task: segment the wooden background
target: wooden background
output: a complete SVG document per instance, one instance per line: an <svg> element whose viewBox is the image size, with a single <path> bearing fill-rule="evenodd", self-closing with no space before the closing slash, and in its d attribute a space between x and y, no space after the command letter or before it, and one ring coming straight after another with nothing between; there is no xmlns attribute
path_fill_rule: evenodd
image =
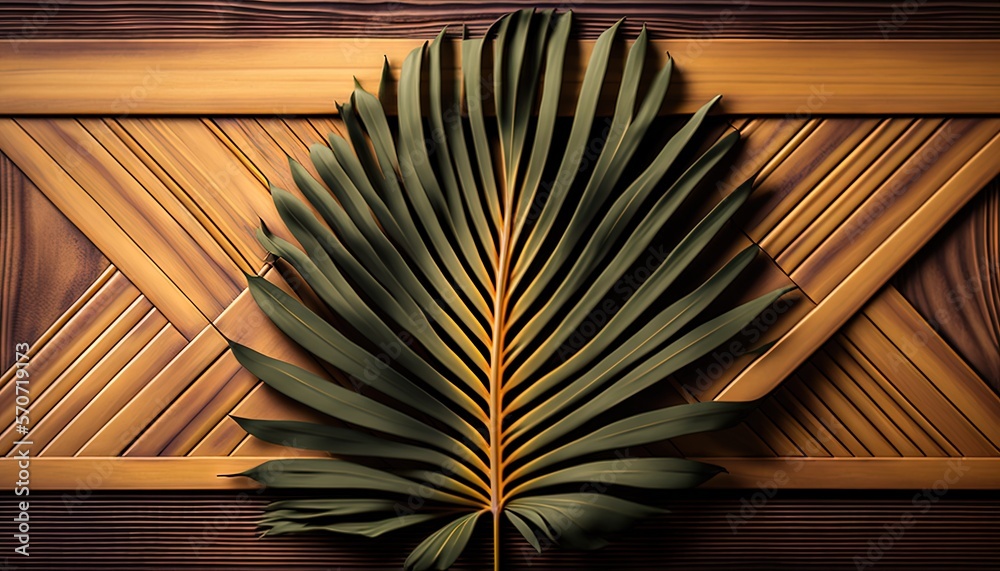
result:
<svg viewBox="0 0 1000 571"><path fill-rule="evenodd" d="M249 483L217 477L290 452L249 438L226 415L272 418L306 417L298 407L263 388L229 354L221 334L316 370L318 366L269 325L246 294L242 270L283 282L252 237L258 216L280 228L262 181L292 187L283 155L307 162L307 146L342 128L331 102L347 96L352 74L375 78L384 52L400 54L417 42L375 38L427 38L445 24L468 24L476 33L497 15L521 4L402 3L224 2L133 3L89 2L9 3L0 10L0 150L1 250L0 403L13 403L13 343L31 343L33 489L100 491L241 488ZM900 3L815 2L805 6L756 2L573 4L585 40L623 14L646 23L677 60L680 75L673 109L684 111L706 93L725 92L724 118L745 133L735 173L760 173L751 209L730 236L739 245L756 241L768 255L757 264L757 281L746 295L792 282L801 288L794 305L775 307L773 322L759 325L760 339L778 341L760 360L739 354L705 359L667 383L664 400L768 398L745 424L722 434L687 438L663 445L666 452L709 459L730 469L710 486L743 489L744 498L796 458L800 467L783 489L921 489L935 484L958 457L971 468L952 488L1000 489L1000 205L1000 98L1000 10L995 3L922 2L912 14L899 12ZM0 421L0 447L9 457L14 434L11 414ZM980 568L986 543L970 544L965 568ZM14 482L14 462L0 458L1 477ZM791 522L820 517L803 508L788 515ZM791 542L781 548L790 553L810 543ZM850 548L836 561L848 567Z"/></svg>

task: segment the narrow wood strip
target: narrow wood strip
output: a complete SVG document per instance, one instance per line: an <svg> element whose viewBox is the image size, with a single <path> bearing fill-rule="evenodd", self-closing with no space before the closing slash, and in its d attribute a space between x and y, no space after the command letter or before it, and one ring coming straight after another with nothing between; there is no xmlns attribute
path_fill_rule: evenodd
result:
<svg viewBox="0 0 1000 571"><path fill-rule="evenodd" d="M838 165L843 163L846 156L874 130L879 121L875 119L838 118L822 121L796 149L781 161L769 175L759 183L754 193L756 204L754 222L744 226L751 238L757 240L773 257L778 251L770 248L770 242L763 239L788 217L788 213L808 195L818 190L817 185Z"/></svg>
<svg viewBox="0 0 1000 571"><path fill-rule="evenodd" d="M44 455L56 436L66 428L103 388L109 382L129 367L131 363L145 348L169 323L154 307L91 369L72 386L67 381L60 384L58 391L50 391L54 404L49 411L39 418L31 433L35 440L43 444L43 448L35 453L40 456ZM97 430L98 426L94 426L88 436ZM73 455L69 452L54 455Z"/></svg>
<svg viewBox="0 0 1000 571"><path fill-rule="evenodd" d="M705 487L759 489L759 482L769 482L781 469L788 477L783 489L931 489L938 480L945 479L950 489L996 489L1000 480L1000 457L920 458L708 458L697 459L725 467L729 472L712 479ZM226 457L138 458L106 457L78 457L74 458L40 457L32 459L32 490L76 490L78 479L93 473L100 474L100 488L106 490L182 490L253 489L258 485L248 478L223 478L218 475L238 473L275 458L269 457L230 456ZM16 459L3 457L0 461L0 478L15 482L18 468Z"/></svg>
<svg viewBox="0 0 1000 571"><path fill-rule="evenodd" d="M830 453L785 406L781 404L782 396L786 391L778 390L764 401L760 408L761 412L785 434L795 447L787 450L780 448L774 451L780 456L797 456L830 457Z"/></svg>
<svg viewBox="0 0 1000 571"><path fill-rule="evenodd" d="M221 249L235 267L250 272L256 271L256 264L244 257L228 237L222 234L216 225L205 213L201 206L187 194L184 190L150 155L128 132L119 122L112 119L93 120L99 127L87 127L98 139L102 138L96 131L105 131L113 133L113 137L106 137L116 146L126 146L131 153L121 153L129 158L119 161L131 171L144 174L151 173L160 182L154 183L147 180L144 185L158 200L199 242L207 250ZM140 162L145 168L135 165L136 161ZM109 143L103 143L113 152ZM80 120L87 126L87 120Z"/></svg>
<svg viewBox="0 0 1000 571"><path fill-rule="evenodd" d="M192 338L208 323L207 319L184 293L128 234L119 227L117 223L52 157L13 120L0 118L0 149L18 165L46 195L102 252L117 267L158 307L162 307L164 315L187 337Z"/></svg>
<svg viewBox="0 0 1000 571"><path fill-rule="evenodd" d="M780 158L788 154L801 143L816 126L817 122L791 116L780 118L746 118L735 122L742 122L743 126L739 127L741 140L737 147L728 173L720 176L721 180L715 183L720 197L751 178L759 185L781 162Z"/></svg>
<svg viewBox="0 0 1000 571"><path fill-rule="evenodd" d="M928 420L938 430L964 455L995 455L1000 450L983 435L934 385L866 316L860 315L849 323L843 332L870 360L884 375Z"/></svg>
<svg viewBox="0 0 1000 571"><path fill-rule="evenodd" d="M205 121L214 134L245 167L257 177L261 185L265 187L269 183L301 197L291 174L287 157L291 156L311 170L307 147L299 145L288 145L287 148L278 144L270 133L263 127L259 121L252 118L232 118L224 117ZM283 239L296 243L293 237L277 215L274 206L268 204L268 208L261 213L270 230Z"/></svg>
<svg viewBox="0 0 1000 571"><path fill-rule="evenodd" d="M265 187L259 181L201 120L192 118L174 118L168 121L158 118L127 118L116 121L175 183L188 196L188 200L200 210L199 218L219 242L228 241L256 272L260 268L265 257L263 247L257 243L254 233L261 216L272 225L277 225L277 218Z"/></svg>
<svg viewBox="0 0 1000 571"><path fill-rule="evenodd" d="M154 375L125 405L111 410L115 413L76 454L82 456L111 456L118 455L143 433L164 410L214 362L227 347L225 341L213 327L208 327L164 366L150 372Z"/></svg>
<svg viewBox="0 0 1000 571"><path fill-rule="evenodd" d="M110 352L131 333L133 329L152 308L149 301L135 293L135 297L121 296L122 306L115 305L104 315L97 315L101 319L93 321L94 330L82 331L79 337L73 339L73 344L80 343L83 347L67 347L66 351L52 360L50 366L42 366L32 373L30 390L34 393L31 406L35 425L59 404L60 400L102 363L119 357L109 357ZM13 442L15 427L12 417L2 434L3 442ZM14 391L12 386L4 397L9 396L8 402L14 402ZM10 449L5 447L2 452L6 453Z"/></svg>
<svg viewBox="0 0 1000 571"><path fill-rule="evenodd" d="M781 414L777 417L772 417L806 455L812 457L851 456L843 445L832 436L832 431L827 429L823 422L817 419L815 415L800 403L787 386L783 386L770 397L774 402ZM787 419L794 421L788 423Z"/></svg>
<svg viewBox="0 0 1000 571"><path fill-rule="evenodd" d="M811 439L821 443L835 457L859 456L858 457L870 456L845 423L809 388L807 376L816 373L804 367L799 370L797 377L784 385L784 404L787 409L796 411L800 418L804 419L804 424L810 432Z"/></svg>
<svg viewBox="0 0 1000 571"><path fill-rule="evenodd" d="M281 120L287 127L298 139L303 148L308 149L311 144L326 144L326 133L322 133L317 130L308 119L304 118L290 117L282 117Z"/></svg>
<svg viewBox="0 0 1000 571"><path fill-rule="evenodd" d="M803 455L801 451L795 444L775 423L768 415L762 412L762 406L749 415L745 423L752 428L771 449L775 456L799 456Z"/></svg>
<svg viewBox="0 0 1000 571"><path fill-rule="evenodd" d="M230 352L225 352L188 387L124 452L123 456L184 456L232 411L236 406L258 383L258 379L240 365Z"/></svg>
<svg viewBox="0 0 1000 571"><path fill-rule="evenodd" d="M397 74L407 52L422 45L422 40L360 39L250 39L238 40L128 40L117 42L112 53L105 41L77 40L30 40L0 45L0 73L6 86L0 97L0 108L13 115L48 114L121 116L125 114L195 114L309 115L334 113L333 100L346 98L353 89L353 75L371 90L377 87L384 53ZM996 40L845 41L714 40L706 50L702 39L656 40L653 53L671 52L684 76L685 90L674 90L666 109L687 114L720 92L729 95L724 109L731 114L861 114L996 114L999 110L1000 72L993 63L1000 59L1000 42ZM561 112L570 114L582 77L581 63L571 68ZM574 43L569 62L587 61L593 42ZM754 73L746 73L748 63L753 63Z"/></svg>
<svg viewBox="0 0 1000 571"><path fill-rule="evenodd" d="M74 456L95 435L160 371L172 360L188 341L166 322L161 330L112 378L103 383L98 379L92 379L90 384L99 385L100 391L91 398L89 403L76 413L60 432L51 437L42 451L42 455L57 456ZM134 426L116 435L121 446L125 446L134 435ZM65 411L57 408L49 415L52 422L66 422L61 416Z"/></svg>
<svg viewBox="0 0 1000 571"><path fill-rule="evenodd" d="M892 452L880 453L875 456L893 456L918 457L927 455L914 443L910 433L917 433L929 440L919 427L895 406L883 391L879 390L875 383L837 343L832 341L815 354L811 360L843 395L849 403L858 409L862 416L892 447ZM904 417L909 421L906 431L900 429L899 424Z"/></svg>
<svg viewBox="0 0 1000 571"><path fill-rule="evenodd" d="M783 253L790 243L806 232L809 226L830 207L854 181L871 167L912 123L913 119L884 119L864 140L849 148L850 154L843 158L820 180L814 183L804 196L792 205L790 210L761 241L762 246L769 252L776 256L780 264L784 263Z"/></svg>
<svg viewBox="0 0 1000 571"><path fill-rule="evenodd" d="M857 456L893 457L902 455L881 431L880 419L892 426L891 421L880 418L880 413L867 399L863 392L858 390L850 391L852 387L856 389L856 385L844 381L849 381L843 371L822 351L819 351L802 368L813 368L816 372L808 386L825 405L835 414L838 419L864 447L866 452ZM840 386L844 384L850 393L849 397ZM856 397L858 401L850 397Z"/></svg>
<svg viewBox="0 0 1000 571"><path fill-rule="evenodd" d="M110 264L66 311L61 314L30 346L26 354L30 359L38 355L41 349L66 326L70 319L84 308L108 282L114 275L120 275L116 267ZM0 386L4 386L16 374L16 367L12 366L6 370L0 378Z"/></svg>
<svg viewBox="0 0 1000 571"><path fill-rule="evenodd" d="M167 323L163 316L150 306L145 298L139 298L119 320L68 370L51 384L46 391L33 400L36 418L30 433L35 440L46 445L90 400L103 386L106 382L120 372ZM135 323L131 328L126 326L130 323ZM35 455L42 455L40 449Z"/></svg>
<svg viewBox="0 0 1000 571"><path fill-rule="evenodd" d="M872 322L927 378L951 403L995 445L1000 446L1000 398L930 326L900 294L895 288L887 287L864 307L864 313Z"/></svg>
<svg viewBox="0 0 1000 571"><path fill-rule="evenodd" d="M899 409L904 415L899 421L901 426L911 426L907 433L921 448L926 456L960 456L960 453L936 427L918 410L914 406L857 347L852 341L842 334L837 334L835 341L853 360L868 378L872 379L873 383L868 389L869 393L874 395L885 394L889 402L883 406L883 410Z"/></svg>
<svg viewBox="0 0 1000 571"><path fill-rule="evenodd" d="M828 452L820 446L812 441L804 427L779 403L775 395L771 395L761 403L758 409L765 418L787 439L792 446L788 448L777 447L775 451L778 456L829 456ZM777 442L771 446L777 446Z"/></svg>
<svg viewBox="0 0 1000 571"><path fill-rule="evenodd" d="M865 201L850 217L790 275L812 299L822 299L848 274L893 232L943 184L961 168L1000 131L1000 120L950 120L907 161L902 168Z"/></svg>
<svg viewBox="0 0 1000 571"><path fill-rule="evenodd" d="M724 467L729 471L711 480L704 486L710 488L759 488L758 482L772 481L778 471L783 471L782 479L788 479L781 487L791 489L933 489L937 485L946 489L996 489L1000 484L1000 457L963 457L957 458L830 458L774 459L718 458L705 459Z"/></svg>
<svg viewBox="0 0 1000 571"><path fill-rule="evenodd" d="M567 2L563 0L518 0L471 4L466 1L438 1L402 0L394 2L298 0L292 3L263 0L175 0L168 4L111 0L82 0L51 6L25 0L11 0L0 7L0 35L14 42L35 38L167 38L353 37L432 38L446 25L454 32L467 25L471 34L482 34L498 17L521 8L573 10L576 35L590 39L623 18L622 30L631 36L638 33L640 25L647 26L653 37L698 37L702 49L710 49L715 38L749 38L802 39L997 38L1000 25L1000 10L990 2L923 0L914 5L903 5L891 0L872 0L856 5L834 0L814 0L808 3L760 2L713 0L694 3L639 0L609 3Z"/></svg>
<svg viewBox="0 0 1000 571"><path fill-rule="evenodd" d="M874 162L867 165L863 172L826 207L807 228L792 240L781 253L777 259L782 268L789 272L793 271L827 239L870 196L911 157L914 151L938 130L943 122L943 119L921 118L911 123Z"/></svg>
<svg viewBox="0 0 1000 571"><path fill-rule="evenodd" d="M760 186L799 148L807 141L814 131L823 124L823 120L812 118L799 122L789 121L788 126L793 127L798 124L799 128L793 131L779 130L780 134L792 134L783 145L778 145L778 140L772 141L769 145L762 147L767 151L759 152L757 160L761 162L761 167L756 174L755 185Z"/></svg>
<svg viewBox="0 0 1000 571"><path fill-rule="evenodd" d="M917 250L980 189L1000 171L1000 137L994 137L910 217L890 235L820 303L763 355L747 368L717 396L716 400L753 400L767 394L817 349L896 273ZM1000 121L986 120L995 126L1000 126Z"/></svg>

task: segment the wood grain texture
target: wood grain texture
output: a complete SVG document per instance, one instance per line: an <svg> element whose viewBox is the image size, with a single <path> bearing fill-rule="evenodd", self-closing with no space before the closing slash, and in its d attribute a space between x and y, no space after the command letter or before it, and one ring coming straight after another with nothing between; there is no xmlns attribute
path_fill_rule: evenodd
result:
<svg viewBox="0 0 1000 571"><path fill-rule="evenodd" d="M0 148L30 177L46 195L104 254L117 267L149 298L186 337L192 338L210 321L143 248L151 246L161 255L174 258L175 267L180 265L183 273L191 276L190 270L176 255L163 236L143 233L139 236L130 236L106 210L64 168L82 165L77 149L72 147L61 156L68 164L64 166L58 162L16 122L10 119L0 119ZM100 176L91 180L99 190L107 191ZM141 227L145 221L126 216L129 224ZM130 197L110 197L118 203L121 210L129 210L120 204ZM219 292L206 292L201 294L206 297ZM149 238L153 243L146 245L144 238ZM142 247L135 240L143 241Z"/></svg>
<svg viewBox="0 0 1000 571"><path fill-rule="evenodd" d="M899 188L901 200L888 199L872 205L868 217L855 212L861 231L860 238L832 243L852 254L846 263L815 266L822 272L835 272L840 281L825 281L829 290L804 290L811 296L820 295L815 309L800 321L759 359L746 369L715 398L719 400L749 400L766 395L813 353L872 296L956 213L988 182L1000 172L1000 121L984 120L972 128L990 137L967 149L956 143L951 147L970 152L961 160L948 160L941 167L937 161L923 170L934 174L919 177L918 182L912 186L890 187L891 199ZM908 198L908 194L923 196L922 203ZM856 255L863 248L870 252L865 256ZM801 285L794 271L791 278ZM905 216L897 210L912 212Z"/></svg>
<svg viewBox="0 0 1000 571"><path fill-rule="evenodd" d="M993 180L893 279L902 294L930 324L994 390L1000 391L1000 182Z"/></svg>
<svg viewBox="0 0 1000 571"><path fill-rule="evenodd" d="M35 345L46 330L87 291L110 264L104 256L39 190L16 166L7 156L0 154L0 292L0 370L7 370L15 361L14 344Z"/></svg>
<svg viewBox="0 0 1000 571"><path fill-rule="evenodd" d="M964 457L952 458L730 458L721 457L695 458L725 467L729 473L719 475L708 483L705 487L724 489L760 487L757 482L773 479L777 470L786 470L791 477L782 487L793 489L921 489L932 485L956 466L968 467L949 483L952 489L994 489L1000 474L1000 457ZM225 477L219 475L236 474L275 458L271 456L234 456L133 458L111 457L42 457L33 459L33 490L66 490L66 482L95 473L100 474L100 488L104 490L257 490L261 486L246 477ZM0 457L0 477L16 479L17 459ZM279 457L292 458L299 456L292 451Z"/></svg>
<svg viewBox="0 0 1000 571"><path fill-rule="evenodd" d="M853 557L866 558L867 542L876 540L904 518L913 524L879 560L876 569L909 570L988 570L1000 555L1000 532L994 524L1000 516L1000 501L986 493L953 491L924 511L924 503L913 506L913 492L818 492L783 490L755 511L754 517L739 521L733 534L731 516L738 516L747 494L713 491L686 491L656 500L672 512L640 524L628 533L628 541L620 541L598 551L569 551L549 548L538 554L510 526L503 529L504 569L619 570L623 568L651 571L667 566L680 571L730 571L734 569L856 569ZM39 523L32 533L32 556L17 562L20 569L147 569L153 571L184 569L301 569L311 571L400 569L406 553L422 539L425 529L404 530L374 541L329 534L256 538L255 525L271 496L233 491L185 492L121 492L95 489L82 501L68 501L62 492L38 492L32 495L32 520ZM471 571L487 568L492 548L487 528L480 528L452 570ZM14 538L0 535L0 547L12 550ZM5 509L14 498L0 500Z"/></svg>
<svg viewBox="0 0 1000 571"><path fill-rule="evenodd" d="M994 119L819 117L788 115L781 117L729 117L745 138L731 172L721 174L721 194L756 172L758 184L747 214L729 229L719 260L756 241L766 250L750 271L757 279L734 296L734 302L783 285L802 286L795 303L762 317L738 349L709 357L669 379L657 397L664 404L716 398L749 374L779 386L745 424L716 435L698 435L658 445L669 454L739 460L746 474L729 485L754 487L753 478L775 466L754 461L802 457L831 460L802 482L819 487L840 487L836 473L855 469L865 474L850 486L891 487L926 476L925 463L881 473L883 465L832 463L847 459L921 461L964 456L1000 458L996 397L905 299L881 285L997 170L999 123ZM106 274L45 332L36 355L38 385L44 392L34 405L45 465L73 457L101 462L113 457L125 474L148 473L142 485L167 488L186 485L217 485L218 463L302 453L250 439L227 415L317 420L243 371L225 348L223 335L323 374L328 374L268 322L247 294L240 270L261 273L284 288L296 276L271 269L252 236L259 215L277 229L282 228L264 190L265 179L291 187L284 155L307 162L307 146L343 129L336 117L127 117L105 118L28 118L0 121L0 145L40 181L39 188L121 268ZM789 374L760 369L747 349L774 340L784 354L775 362ZM82 464L50 472L50 486L72 486ZM168 469L149 461L157 456L201 462ZM907 337L923 331L934 334L921 348L907 345ZM0 436L12 437L13 426L7 425ZM849 232L859 218L862 232ZM11 391L9 375L0 391Z"/></svg>
<svg viewBox="0 0 1000 571"><path fill-rule="evenodd" d="M405 55L423 42L397 39L318 39L166 40L149 39L110 43L99 40L36 40L19 44L0 43L0 109L11 115L101 115L121 118L138 115L326 115L335 113L334 100L346 100L353 88L353 76L373 91L378 85L384 53L397 77ZM717 94L726 94L722 110L734 114L774 114L811 117L817 114L1000 114L1000 101L994 95L1000 88L1000 41L907 40L903 41L717 40L707 45L697 39L654 41L653 54L672 54L678 74L664 107L669 113L691 113ZM571 115L593 41L571 43L560 107L561 114ZM622 63L615 59L601 108L608 111Z"/></svg>
<svg viewBox="0 0 1000 571"><path fill-rule="evenodd" d="M471 33L481 34L492 21L510 11L525 8L572 10L580 17L579 36L592 39L620 18L628 18L627 29L635 33L644 22L657 37L692 36L706 39L734 37L778 38L1000 38L1000 8L989 2L925 0L911 6L888 0L859 1L815 0L810 2L715 0L694 3L675 0L617 0L606 2L509 0L504 2L422 2L418 0L383 2L360 0L331 3L317 0L277 1L255 0L177 0L168 4L111 0L77 0L55 3L56 8L22 0L4 3L0 12L0 35L15 41L24 39L80 37L118 39L133 37L209 38L214 37L432 37L445 25L469 27Z"/></svg>

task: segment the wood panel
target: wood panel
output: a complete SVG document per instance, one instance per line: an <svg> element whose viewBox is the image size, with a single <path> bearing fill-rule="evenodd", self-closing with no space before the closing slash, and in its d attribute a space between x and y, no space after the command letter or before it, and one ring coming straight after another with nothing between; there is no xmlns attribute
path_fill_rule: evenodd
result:
<svg viewBox="0 0 1000 571"><path fill-rule="evenodd" d="M906 191L956 209L992 171L997 121L990 120L733 118L746 140L724 185L758 172L755 200L739 226L728 230L729 245L718 252L721 260L755 240L769 253L754 265L755 282L731 302L799 281L806 294L767 315L749 331L726 366L707 358L671 379L663 404L714 398L760 365L748 348L772 341L801 345L782 359L792 373L745 424L718 435L695 435L662 446L662 453L705 457L871 459L998 457L997 397L894 288L876 288L893 271L890 265L865 266L879 253L900 266L928 235L899 237L914 218L941 225L950 211L912 199L892 201L886 218L875 217L872 230L909 244L910 250L861 249L822 272L838 272L857 264L850 275L877 293L870 302L864 290L825 293L799 269L815 255L803 246L808 237L818 250L847 225L857 207L876 199L919 153L950 127L954 135L927 165L928 177L907 177ZM217 268L206 277L236 285L239 269L252 268L291 292L280 273L266 264L251 234L257 214L281 228L262 188L263 179L289 184L285 154L307 161L306 147L343 128L331 118L263 118L19 120L7 129L12 141L55 144L66 136L93 137L108 167L129 200L153 216L104 229L79 216L82 230L98 244L110 244L115 232L125 229L143 254L160 252L157 259L115 254L128 272L113 272L68 313L33 357L34 383L44 393L35 403L38 437L46 442L39 459L127 457L122 466L152 457L182 457L209 463L186 465L185 473L204 469L217 459L303 454L249 438L227 415L323 420L270 391L240 367L225 348L224 335L323 374L328 374L268 322L242 287L219 298L220 288L170 269L170 280L188 300L200 299L201 329L180 335L186 318L164 302L147 269L193 258L146 245L150 221L184 234L191 248L204 252L198 270ZM99 186L88 162L69 160L58 164L68 179L55 179L41 169L50 153L23 154L48 191L65 205L69 190L103 201L102 213L125 216L113 192ZM835 310L851 321L838 331L815 313ZM813 351L802 345L801 320L812 318ZM861 312L856 315L841 303L848 292ZM82 181L94 190L56 184L61 180ZM131 272L142 285L137 290L126 276ZM143 485L170 486L153 477ZM807 252L797 263L788 252ZM924 345L906 344L916 334ZM12 424L2 434L12 438ZM3 391L13 390L7 377Z"/></svg>
<svg viewBox="0 0 1000 571"><path fill-rule="evenodd" d="M0 108L10 115L104 115L122 118L137 115L319 115L335 113L334 100L346 100L353 88L353 76L373 91L378 85L384 53L396 77L407 52L421 44L420 40L356 39L136 40L113 44L97 40L39 40L18 45L0 43L0 74L4 79ZM682 88L672 89L665 108L673 113L691 113L717 94L727 94L722 109L733 114L787 114L809 117L819 114L1000 114L1000 101L994 96L1000 86L1000 40L950 42L936 39L893 42L841 41L716 40L699 52L700 39L656 40L654 53L674 55ZM568 54L567 82L562 91L561 113L571 114L592 42L572 43L580 52ZM622 63L616 59L607 91L611 95ZM374 55L368 64L359 64L360 53ZM753 62L753 73L746 73L748 62ZM347 55L361 46L358 55Z"/></svg>
<svg viewBox="0 0 1000 571"><path fill-rule="evenodd" d="M949 156L942 164L936 160L926 170L934 173L910 186L893 187L888 197L872 205L868 218L859 213L847 219L857 221L861 233L854 237L845 232L845 238L834 246L851 253L839 259L840 263L816 264L819 274L842 276L837 283L831 278L820 278L822 284L804 292L818 298L816 308L800 321L759 359L741 373L717 398L724 400L744 400L758 398L768 393L815 351L900 269L963 205L1000 172L1000 121L985 120L975 126L973 142L967 147L956 142L949 149L956 149L957 157L966 157L964 161ZM806 274L793 272L792 279L797 283L810 277ZM911 193L925 198L921 202L905 197ZM871 252L865 257L858 252L866 249ZM894 200L898 188L903 198ZM935 153L935 159L950 153Z"/></svg>
<svg viewBox="0 0 1000 571"><path fill-rule="evenodd" d="M0 153L0 202L2 209L0 216L0 317L0 370L6 371L15 361L14 346L18 343L30 344L38 340L49 327L86 292L110 264L104 256L24 175L6 156Z"/></svg>
<svg viewBox="0 0 1000 571"><path fill-rule="evenodd" d="M571 9L579 16L579 36L592 39L620 18L629 18L625 28L634 33L643 23L658 37L674 36L703 38L706 43L715 38L751 37L760 38L866 38L879 39L928 38L1000 38L1000 10L994 3L923 0L912 5L890 0L872 0L858 4L832 0L751 2L743 0L710 0L697 3L655 0L637 0L596 3L546 0L530 2L521 0L491 3L398 1L380 2L353 0L332 3L313 0L282 2L259 0L176 0L168 4L106 0L77 0L48 6L22 0L4 3L0 12L0 35L15 41L48 38L82 37L116 39L136 37L206 38L211 37L403 37L424 38L434 36L444 25L468 26L471 34L482 34L491 22L506 13L523 7Z"/></svg>
<svg viewBox="0 0 1000 571"><path fill-rule="evenodd" d="M658 44L675 54L680 72L674 111L685 111L717 91L740 94L722 110L744 139L731 170L720 175L719 195L755 174L756 188L747 212L727 232L720 259L756 241L765 251L749 273L758 277L728 301L738 301L780 286L798 286L787 307L774 308L728 346L673 376L654 398L663 403L767 397L746 423L716 435L697 435L658 445L662 453L717 459L731 468L732 476L714 485L741 487L792 458L809 459L796 487L914 487L955 458L975 458L976 474L963 487L996 487L1000 454L1000 398L912 302L886 284L1000 169L1000 107L994 94L1000 85L1000 41L916 42L716 41L706 47L691 39ZM113 461L116 482L128 475L145 487L244 486L216 478L222 466L239 467L267 456L304 454L250 439L228 415L323 420L268 389L237 365L223 339L234 339L342 382L287 339L261 314L246 289L243 272L262 274L288 291L287 276L269 265L253 234L259 218L283 232L266 190L267 180L294 191L284 156L308 164L308 146L343 130L331 102L350 91L350 70L372 87L378 68L358 68L356 58L316 58L351 47L348 39L260 39L251 41L138 40L111 54L105 41L44 40L0 48L12 57L0 60L6 113L30 115L0 119L0 147L43 194L112 264L39 338L31 364L38 395L33 405L44 486L69 486L78 473ZM369 39L363 53L385 52L396 66L414 41ZM987 214L972 221L980 250L995 257L995 222ZM49 88L56 82L82 85L73 93ZM750 349L774 342L761 358ZM9 370L0 391L12 395ZM14 426L6 424L1 436L12 438ZM12 459L4 458L0 470L12 470ZM987 310L983 328L996 322Z"/></svg>
<svg viewBox="0 0 1000 571"><path fill-rule="evenodd" d="M985 189L943 229L941 233L919 253L895 279L894 283L901 293L931 325L934 330L957 351L976 372L996 390L1000 392L1000 185L995 181Z"/></svg>

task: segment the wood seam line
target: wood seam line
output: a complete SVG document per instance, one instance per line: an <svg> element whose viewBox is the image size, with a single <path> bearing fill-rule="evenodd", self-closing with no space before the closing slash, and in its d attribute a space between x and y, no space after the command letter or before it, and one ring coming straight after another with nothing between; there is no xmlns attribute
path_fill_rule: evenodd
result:
<svg viewBox="0 0 1000 571"><path fill-rule="evenodd" d="M110 264L70 307L65 311L35 340L31 343L27 354L29 358L35 356L65 325L80 309L86 305L117 271L114 264ZM12 366L0 378L0 386L5 385L14 376L16 367Z"/></svg>
<svg viewBox="0 0 1000 571"><path fill-rule="evenodd" d="M33 137L14 121L9 119L0 119L0 141L5 139L8 143L13 142L10 137L21 138L23 142L33 145L35 151L41 153L58 168L61 173L56 175L70 184L88 201L88 206L103 214L122 234L126 241L125 248L135 255L150 275L150 279L137 279L134 275L128 279L139 288L142 292L142 285L151 286L150 280L170 286L169 297L178 301L186 302L182 308L170 303L165 309L176 318L183 318L184 322L180 324L171 319L183 334L194 336L196 332L190 330L191 321L197 316L197 320L202 322L198 328L198 332L209 320L148 255L108 214L102 205L95 201L59 164ZM105 255L125 275L139 269L130 267L122 268L123 264L115 262L113 253L109 256L108 248L99 245ZM107 240L99 239L95 241L95 237L84 232L95 245L99 243L106 247ZM161 301L165 300L167 295L154 290L152 298L160 297ZM44 188L38 187L51 199L53 195L51 188L47 193ZM77 227L82 229L80 224L71 220ZM5 133L4 124L8 127Z"/></svg>
<svg viewBox="0 0 1000 571"><path fill-rule="evenodd" d="M958 386L956 390L969 391L974 390L978 392L977 403L985 404L981 399L990 399L996 409L1000 398L968 365L937 333L909 303L897 293L897 301L905 303L910 315L922 324L922 332L932 336L942 350L933 352L931 359L938 359L952 363L964 372L964 381L980 384L972 387ZM886 324L880 314L871 304L886 304L881 295L873 299L862 311L865 316L897 350L902 357L908 360L915 369L919 371L946 401L950 403L969 424L1000 451L1000 445L994 433L993 439L980 427L980 423L974 422L963 408L957 404L938 384L952 381L952 379L942 379L936 380L930 377L928 371L921 367L890 333L886 329ZM983 411L987 416L992 411Z"/></svg>
<svg viewBox="0 0 1000 571"><path fill-rule="evenodd" d="M252 268L253 264L243 256L229 238L212 220L201 207L164 168L160 165L118 120L107 118L103 121L108 127L133 153L140 162L146 166L192 215L201 225L236 265L242 269Z"/></svg>
<svg viewBox="0 0 1000 571"><path fill-rule="evenodd" d="M908 396L901 391L884 373L881 368L867 357L855 341L845 334L841 334L838 341L866 372L873 371L878 375L871 375L876 382L913 422L919 426L924 433L940 450L943 454L954 456L962 455L958 448L915 406Z"/></svg>
<svg viewBox="0 0 1000 571"><path fill-rule="evenodd" d="M887 282L905 262L927 242L971 197L1000 171L1000 135L995 134L985 145L897 228L828 295L773 346L734 379L721 391L716 400L751 400L762 397L776 386L827 340ZM910 225L921 228L919 235L905 228ZM823 327L819 329L813 322L822 321Z"/></svg>

